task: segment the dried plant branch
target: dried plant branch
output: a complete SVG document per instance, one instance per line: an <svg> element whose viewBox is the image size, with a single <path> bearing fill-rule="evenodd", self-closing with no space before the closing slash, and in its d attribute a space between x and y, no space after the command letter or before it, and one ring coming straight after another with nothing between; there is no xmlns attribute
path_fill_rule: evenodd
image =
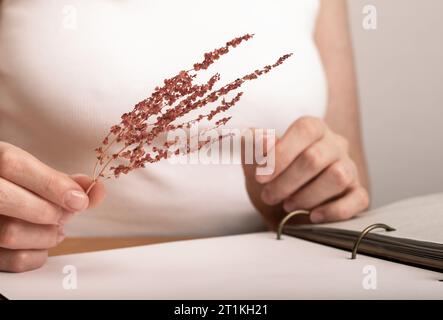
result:
<svg viewBox="0 0 443 320"><path fill-rule="evenodd" d="M193 125L204 120L211 122L216 117L236 105L241 99L243 92L237 92L233 98L227 100L228 95L242 87L245 82L254 80L267 73L281 64L293 54L287 54L279 58L275 63L256 70L217 89L213 89L220 79L220 74L215 74L206 82L202 84L194 84L195 79L199 71L207 69L221 57L240 44L253 38L253 34L247 34L227 42L224 46L205 54L202 62L194 64L192 69L185 71L181 71L173 77L165 80L163 85L155 88L151 96L137 103L132 111L121 116L121 122L111 127L109 132L102 142L102 146L96 148L97 160L93 172L93 182L87 191L88 193L99 178L117 177L121 174L126 174L135 169L144 167L146 163L157 162L172 155L185 154L199 150L214 141L199 142L196 150L192 150L189 146L184 149L177 148L173 149L175 142L162 142L160 137L175 130L182 129L189 129ZM189 121L179 122L183 117L191 112L205 107L219 101L218 105L208 113L200 115ZM214 122L212 129L225 125L232 117L224 117ZM225 136L219 136L220 140Z"/></svg>

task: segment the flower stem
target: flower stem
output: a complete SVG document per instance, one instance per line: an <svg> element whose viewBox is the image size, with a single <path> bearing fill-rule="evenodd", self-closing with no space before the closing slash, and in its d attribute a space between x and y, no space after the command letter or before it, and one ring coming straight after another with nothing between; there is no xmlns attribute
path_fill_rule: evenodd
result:
<svg viewBox="0 0 443 320"><path fill-rule="evenodd" d="M94 179L91 184L86 191L86 195L89 195L90 192L94 186L97 182L98 179Z"/></svg>
<svg viewBox="0 0 443 320"><path fill-rule="evenodd" d="M94 176L94 180L95 182L99 179L110 164L115 158L112 156L110 156L109 160L102 166L97 176ZM116 158L124 151L131 145L128 145L123 147L116 153ZM91 186L90 187L91 189Z"/></svg>

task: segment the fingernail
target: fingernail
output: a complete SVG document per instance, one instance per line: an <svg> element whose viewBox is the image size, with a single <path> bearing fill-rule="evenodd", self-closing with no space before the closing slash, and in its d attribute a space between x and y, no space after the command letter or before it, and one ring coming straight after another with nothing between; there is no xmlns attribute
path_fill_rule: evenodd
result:
<svg viewBox="0 0 443 320"><path fill-rule="evenodd" d="M65 234L58 234L57 239L57 243L61 243L65 238Z"/></svg>
<svg viewBox="0 0 443 320"><path fill-rule="evenodd" d="M58 243L62 242L65 238L66 235L65 234L62 226L59 226L57 238L57 243Z"/></svg>
<svg viewBox="0 0 443 320"><path fill-rule="evenodd" d="M310 220L314 223L320 223L324 221L324 214L320 212L313 212L310 216Z"/></svg>
<svg viewBox="0 0 443 320"><path fill-rule="evenodd" d="M66 193L64 198L64 202L65 206L74 211L80 211L85 210L88 204L88 196L83 192L74 190Z"/></svg>
<svg viewBox="0 0 443 320"><path fill-rule="evenodd" d="M283 207L286 212L290 212L295 210L295 206L294 202L290 201L288 201L283 204Z"/></svg>
<svg viewBox="0 0 443 320"><path fill-rule="evenodd" d="M258 173L259 168L257 166L255 174L256 178L256 180L257 182L262 184L268 182L269 178L269 175L263 175Z"/></svg>
<svg viewBox="0 0 443 320"><path fill-rule="evenodd" d="M58 223L60 227L61 226L62 226L66 224L70 219L74 213L68 212L63 212L60 218Z"/></svg>
<svg viewBox="0 0 443 320"><path fill-rule="evenodd" d="M263 201L268 204L273 204L274 200L272 195L270 191L266 188L264 189L263 190L261 196Z"/></svg>

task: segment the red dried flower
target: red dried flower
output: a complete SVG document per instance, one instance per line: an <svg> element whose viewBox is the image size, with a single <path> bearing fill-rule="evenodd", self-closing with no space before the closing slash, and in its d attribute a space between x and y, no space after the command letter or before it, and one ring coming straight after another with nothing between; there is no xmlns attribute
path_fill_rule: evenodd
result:
<svg viewBox="0 0 443 320"><path fill-rule="evenodd" d="M229 50L254 37L251 33L228 41L223 47L204 54L204 60L193 65L193 69L186 71L180 71L176 76L164 80L163 86L157 86L151 96L137 103L132 111L121 116L121 122L111 127L101 146L95 149L97 156L97 162L94 169L93 178L93 183L88 190L88 192L99 178L117 177L121 174L126 174L132 170L144 167L146 163L153 163L167 158L172 155L186 154L197 150L215 141L199 141L196 150L191 150L190 145L183 149L178 149L175 142L159 142L161 136L174 130L190 128L192 124L200 122L204 119L211 121L219 114L226 111L238 103L244 92L238 92L231 100L226 100L226 95L240 88L244 82L254 80L281 64L293 54L287 54L281 57L272 65L268 65L214 90L215 85L221 79L219 74L214 75L204 84L193 84L199 70L205 70L223 55L227 54ZM220 100L219 105L206 114L202 114L190 121L180 123L176 122L192 111L205 107ZM232 117L225 117L214 122L213 129L226 124ZM111 166L111 164L117 161L124 162ZM226 137L220 135L217 140Z"/></svg>

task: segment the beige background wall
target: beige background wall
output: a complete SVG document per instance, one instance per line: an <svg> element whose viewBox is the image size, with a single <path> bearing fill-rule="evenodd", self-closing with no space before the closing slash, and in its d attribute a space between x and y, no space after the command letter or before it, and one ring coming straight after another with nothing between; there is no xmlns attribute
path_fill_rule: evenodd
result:
<svg viewBox="0 0 443 320"><path fill-rule="evenodd" d="M354 41L357 67L358 71L365 144L370 167L373 195L373 205L377 206L406 197L434 192L443 192L443 0L349 0L349 13ZM362 11L365 5L376 5L378 17L377 30L363 30L362 23L364 15Z"/></svg>

